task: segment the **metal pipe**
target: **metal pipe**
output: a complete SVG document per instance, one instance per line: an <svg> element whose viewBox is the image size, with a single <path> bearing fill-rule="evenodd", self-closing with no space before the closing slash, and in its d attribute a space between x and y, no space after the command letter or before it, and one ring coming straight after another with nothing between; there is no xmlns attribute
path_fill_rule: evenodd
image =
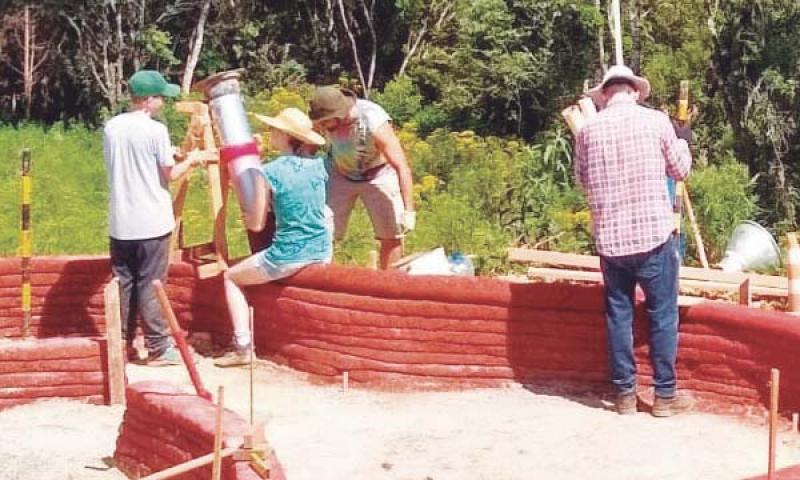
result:
<svg viewBox="0 0 800 480"><path fill-rule="evenodd" d="M248 229L258 231L264 229L267 191L265 181L260 172L261 166L259 151L249 126L241 97L239 83L240 69L217 74L197 83L193 89L204 93L210 106L211 116L221 140L220 157L222 162L226 164Z"/></svg>

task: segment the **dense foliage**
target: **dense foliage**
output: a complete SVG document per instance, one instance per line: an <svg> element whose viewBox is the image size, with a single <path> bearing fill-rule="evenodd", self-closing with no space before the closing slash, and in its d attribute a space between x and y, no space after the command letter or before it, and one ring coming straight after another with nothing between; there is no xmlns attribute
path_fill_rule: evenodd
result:
<svg viewBox="0 0 800 480"><path fill-rule="evenodd" d="M606 0L81 0L8 0L0 4L0 200L5 206L0 213L0 254L13 253L16 244L18 151L25 146L35 149L37 203L53 207L34 214L38 253L105 251L105 188L97 128L105 118L127 107L125 79L140 67L158 68L177 83L234 68L244 68L248 111L274 113L287 104L304 108L313 86L339 82L382 104L392 115L413 166L420 209L419 229L406 242L415 251L440 245L477 254L482 270L500 269L503 249L513 241L568 251L591 252L590 220L582 196L571 180L571 137L560 122L559 110L573 102L586 83L593 84L614 59ZM797 227L800 102L800 5L794 0L626 0L622 2L625 62L649 78L653 87L652 106L673 110L679 80L690 79L692 99L701 113L695 124L696 169L689 187L712 259L717 261L737 221L754 218L778 235ZM339 259L361 262L373 246L365 214L357 211L347 241L336 247ZM180 140L186 120L168 109L164 115L175 141ZM203 196L195 192L190 200L190 217L202 224L206 216ZM232 244L243 249L240 226L231 209Z"/></svg>

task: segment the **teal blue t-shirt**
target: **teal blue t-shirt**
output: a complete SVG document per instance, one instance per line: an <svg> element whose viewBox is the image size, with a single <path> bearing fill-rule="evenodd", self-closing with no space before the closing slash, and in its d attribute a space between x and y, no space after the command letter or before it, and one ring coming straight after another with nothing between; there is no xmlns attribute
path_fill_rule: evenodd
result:
<svg viewBox="0 0 800 480"><path fill-rule="evenodd" d="M290 155L284 155L262 167L262 172L269 183L272 193L272 208L276 217L276 232L271 246L263 251L263 258L275 264L283 264L304 262L327 261L332 255L331 234L325 226L325 210L328 175L323 159L319 156L314 158Z"/></svg>

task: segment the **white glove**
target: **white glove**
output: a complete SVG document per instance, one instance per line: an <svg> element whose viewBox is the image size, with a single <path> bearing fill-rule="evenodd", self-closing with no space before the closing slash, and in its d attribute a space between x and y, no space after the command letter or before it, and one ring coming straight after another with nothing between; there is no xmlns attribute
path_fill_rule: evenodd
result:
<svg viewBox="0 0 800 480"><path fill-rule="evenodd" d="M409 211L407 210L403 212L400 223L401 228L405 232L409 232L415 228L416 220L416 211Z"/></svg>

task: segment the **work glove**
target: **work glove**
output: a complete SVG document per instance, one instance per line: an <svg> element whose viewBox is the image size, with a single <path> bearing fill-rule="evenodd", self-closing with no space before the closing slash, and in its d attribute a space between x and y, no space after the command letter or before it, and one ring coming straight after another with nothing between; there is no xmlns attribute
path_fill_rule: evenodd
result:
<svg viewBox="0 0 800 480"><path fill-rule="evenodd" d="M416 211L409 211L407 210L403 212L400 223L401 228L404 233L408 232L414 229L416 222Z"/></svg>

